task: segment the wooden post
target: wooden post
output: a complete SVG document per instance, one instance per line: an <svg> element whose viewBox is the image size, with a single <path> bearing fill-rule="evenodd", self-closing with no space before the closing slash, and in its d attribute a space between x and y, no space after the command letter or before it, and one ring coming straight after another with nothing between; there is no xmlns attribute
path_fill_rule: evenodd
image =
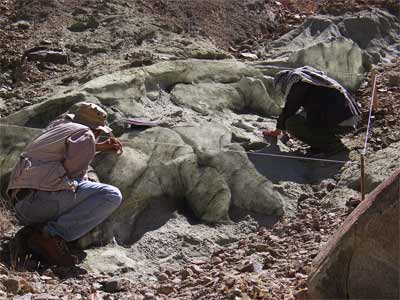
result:
<svg viewBox="0 0 400 300"><path fill-rule="evenodd" d="M361 188L361 195L362 199L360 200L364 200L365 198L365 157L364 153L362 154L361 155L361 180L360 184Z"/></svg>
<svg viewBox="0 0 400 300"><path fill-rule="evenodd" d="M378 103L376 97L377 90L376 79L376 69L374 65L372 65L371 72L371 85L373 101L373 108L375 112L377 111L378 107Z"/></svg>

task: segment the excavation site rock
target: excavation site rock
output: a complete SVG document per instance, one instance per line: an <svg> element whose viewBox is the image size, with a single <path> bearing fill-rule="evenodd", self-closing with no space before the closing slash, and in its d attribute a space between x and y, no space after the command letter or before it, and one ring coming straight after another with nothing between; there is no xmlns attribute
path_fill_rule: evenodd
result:
<svg viewBox="0 0 400 300"><path fill-rule="evenodd" d="M381 10L375 9L371 11L366 11L334 17L317 16L307 19L302 25L286 34L271 44L266 50L269 59L264 63L276 66L289 67L297 67L308 65L326 71L328 75L336 79L343 85L352 90L356 90L363 80L362 76L356 76L370 69L371 64L375 64L382 61L387 62L399 55L400 39L400 27L398 18L391 14ZM268 74L275 72L273 68L269 68Z"/></svg>
<svg viewBox="0 0 400 300"><path fill-rule="evenodd" d="M0 51L0 299L126 299L149 300L172 299L186 300L348 298L398 298L398 201L393 201L397 186L387 189L387 178L399 168L400 116L398 79L400 46L398 9L395 1L354 0L320 1L189 0L105 1L32 1L0 0L0 33L3 37ZM114 135L123 142L123 154L98 154L90 166L89 179L116 185L124 195L122 205L105 222L69 246L83 261L72 269L53 266L20 252L21 228L8 205L5 193L10 172L25 147L51 121L68 111L73 113L82 101L95 103L106 109ZM277 140L263 137L264 129L273 129L284 104L284 96L274 88L274 77L280 70L305 65L314 66L336 79L351 90L362 112L357 130L341 137L348 150L330 155L309 155L307 145L291 136ZM378 106L374 112L365 162L366 200L361 202L360 153L364 143L372 91L368 73L372 64L376 64Z"/></svg>
<svg viewBox="0 0 400 300"><path fill-rule="evenodd" d="M168 112L174 116L177 111L185 112L185 121L175 125L173 116L163 120L168 128L157 127L139 133L127 130L122 136L125 150L122 156L104 155L97 157L93 164L94 169L100 180L119 187L125 199L122 205L108 221L82 240L81 245L98 244L110 240L114 235L119 243L129 243L132 239L136 219L154 200L176 203L185 202L199 220L209 223L230 222L229 211L232 205L240 209L266 215L278 216L284 213L288 197L279 191L278 187L258 173L240 144L232 142L232 130L238 136L241 132L245 135L258 130L253 126L239 128L235 124L242 119L241 112L252 109L252 103L260 103L262 93L269 95L261 79L254 79L260 91L253 100L252 76L263 77L259 71L234 60L217 62L191 60L163 63L148 67L131 69L95 78L74 90L54 95L33 106L2 119L1 123L42 128L52 120L67 111L72 111L80 101L90 101L104 106L115 124L122 124L127 117L162 118ZM12 155L4 158L4 174L8 174L10 166L14 163L19 147ZM275 108L270 111L265 109L261 112L266 116L278 113L278 104L271 103ZM223 121L219 123L210 122L209 116L215 116ZM249 84L243 83L243 78L248 78ZM12 151L8 145L5 153ZM249 190L247 194L242 193L243 189ZM206 109L201 106L207 101ZM155 92L159 97L154 99Z"/></svg>

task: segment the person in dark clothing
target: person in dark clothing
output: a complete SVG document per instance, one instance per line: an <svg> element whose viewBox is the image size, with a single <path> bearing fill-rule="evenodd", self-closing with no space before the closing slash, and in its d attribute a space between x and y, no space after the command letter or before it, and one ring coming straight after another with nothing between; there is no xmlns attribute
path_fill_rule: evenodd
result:
<svg viewBox="0 0 400 300"><path fill-rule="evenodd" d="M302 141L311 146L312 152L336 152L346 149L337 134L349 132L354 129L360 117L360 111L355 101L342 85L331 78L327 77L324 73L310 67L304 67L289 71L283 71L277 74L274 81L275 87L280 90L286 97L286 102L282 112L278 118L276 130L265 130L263 133L265 137L278 137L283 131L287 132Z"/></svg>

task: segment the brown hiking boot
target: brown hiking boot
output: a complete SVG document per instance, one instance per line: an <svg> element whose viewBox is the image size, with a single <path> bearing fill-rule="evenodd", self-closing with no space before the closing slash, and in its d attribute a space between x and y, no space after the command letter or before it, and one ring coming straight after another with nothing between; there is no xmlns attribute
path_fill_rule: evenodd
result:
<svg viewBox="0 0 400 300"><path fill-rule="evenodd" d="M54 265L69 267L76 265L79 262L76 256L70 254L67 246L64 240L58 237L51 237L46 235L39 231L34 231L28 240L28 245L31 250L42 258L50 264Z"/></svg>

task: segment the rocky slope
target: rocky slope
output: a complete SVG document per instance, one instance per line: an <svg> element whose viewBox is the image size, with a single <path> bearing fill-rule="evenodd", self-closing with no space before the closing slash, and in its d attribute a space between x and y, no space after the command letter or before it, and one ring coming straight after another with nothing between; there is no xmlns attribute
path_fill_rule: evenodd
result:
<svg viewBox="0 0 400 300"><path fill-rule="evenodd" d="M393 12L391 1L337 1L328 5L325 1L309 1L301 8L294 1L209 1L200 6L198 1L116 1L102 1L49 1L6 1L0 4L6 13L0 20L8 30L2 30L1 65L4 71L0 77L1 141L0 173L2 192L7 181L6 177L21 149L37 131L8 125L43 128L46 122L69 109L77 102L87 100L99 103L109 111L115 132L124 140L127 154L119 158L102 157L93 165L100 179L120 186L126 199L123 208L107 223L80 242L85 245L108 241L113 234L117 239L105 247L88 249L83 264L71 270L41 265L29 257L18 260L8 242L17 228L3 226L10 216L1 215L2 257L0 265L0 298L33 299L286 299L305 297L307 276L313 258L350 211L358 204L359 192L358 150L362 147L365 134L371 89L365 77L355 78L353 85L363 112L363 120L358 132L343 138L351 151L348 157L332 157L351 161L343 166L318 162L306 163L249 155L258 172L243 152L264 149L271 154L288 154L286 145L271 146L259 136L263 128L273 126L282 100L270 85L277 66L286 67L301 65L300 58L319 54L321 41L328 45L329 54L319 67L338 76L343 83L347 81L346 72L368 72L371 63L384 62L378 69L378 91L379 107L375 114L367 159L367 178L370 191L399 166L398 145L400 139L399 106L399 62L396 56L398 19L384 11L360 12L370 4ZM376 30L365 45L347 26L355 16ZM140 117L163 126L141 132L127 126L123 119ZM299 51L288 61L282 59L294 36ZM250 64L227 59L235 56L252 58L254 54L265 60ZM300 26L301 21L316 12L329 12L339 16L313 17ZM355 52L350 67L336 58ZM292 138L287 145L302 150L303 146ZM335 38L346 39L346 47L335 44ZM215 225L201 224L200 219L207 222L228 221ZM319 34L312 34L311 24L317 24ZM343 15L343 2L352 14ZM298 40L304 37L308 45L299 45ZM287 216L278 219L284 210ZM278 172L287 168L291 172ZM280 39L270 42L285 33Z"/></svg>

